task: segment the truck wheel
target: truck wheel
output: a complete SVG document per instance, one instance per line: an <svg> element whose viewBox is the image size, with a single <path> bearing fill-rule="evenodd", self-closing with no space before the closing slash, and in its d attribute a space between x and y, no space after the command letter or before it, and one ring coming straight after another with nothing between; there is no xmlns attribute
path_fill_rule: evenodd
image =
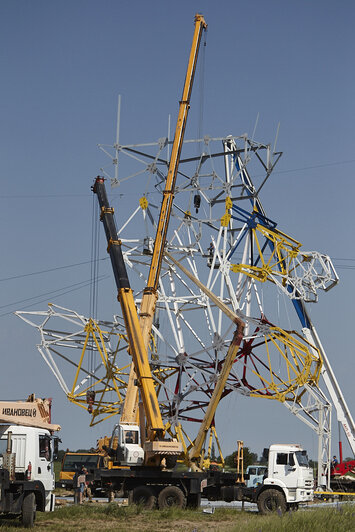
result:
<svg viewBox="0 0 355 532"><path fill-rule="evenodd" d="M292 511L294 512L298 510L299 508L299 504L297 503L291 503L293 504L289 504L287 505L287 509L288 511Z"/></svg>
<svg viewBox="0 0 355 532"><path fill-rule="evenodd" d="M33 528L36 514L36 507L35 494L32 492L25 495L22 506L22 523L25 528Z"/></svg>
<svg viewBox="0 0 355 532"><path fill-rule="evenodd" d="M257 503L258 509L260 513L265 515L278 510L282 512L282 513L286 512L287 507L285 498L283 494L279 491L275 489L267 489L260 494L258 498Z"/></svg>
<svg viewBox="0 0 355 532"><path fill-rule="evenodd" d="M129 498L133 503L137 505L142 505L146 509L150 510L155 508L156 506L157 499L152 489L147 486L139 486L134 488L130 498Z"/></svg>
<svg viewBox="0 0 355 532"><path fill-rule="evenodd" d="M186 508L186 498L184 494L181 489L176 486L167 486L159 493L158 500L158 505L159 509L164 509L172 507L182 508Z"/></svg>

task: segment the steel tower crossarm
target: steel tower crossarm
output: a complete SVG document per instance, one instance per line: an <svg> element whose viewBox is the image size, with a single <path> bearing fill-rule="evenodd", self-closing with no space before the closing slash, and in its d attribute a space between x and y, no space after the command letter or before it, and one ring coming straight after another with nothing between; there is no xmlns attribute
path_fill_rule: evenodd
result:
<svg viewBox="0 0 355 532"><path fill-rule="evenodd" d="M143 293L140 310L140 321L145 349L148 349L154 316L158 295L157 291L171 212L173 203L176 179L189 108L191 95L202 33L208 27L202 14L196 14L194 32L185 81L181 100L179 104L179 110L166 182L157 227L156 235L147 284ZM121 422L130 423L137 423L138 413L138 394L137 388L134 384L136 378L134 365L132 363L125 401L121 417Z"/></svg>
<svg viewBox="0 0 355 532"><path fill-rule="evenodd" d="M152 440L156 436L160 439L164 434L164 427L147 354L142 335L137 312L124 261L121 246L121 241L117 239L117 230L114 215L114 210L109 206L103 177L97 177L92 191L97 194L98 199L101 210L101 217L105 230L108 245L107 249L109 253L114 274L118 293L118 299L120 303L127 333L130 353L132 357L137 376L138 384L140 390L147 422L148 431Z"/></svg>

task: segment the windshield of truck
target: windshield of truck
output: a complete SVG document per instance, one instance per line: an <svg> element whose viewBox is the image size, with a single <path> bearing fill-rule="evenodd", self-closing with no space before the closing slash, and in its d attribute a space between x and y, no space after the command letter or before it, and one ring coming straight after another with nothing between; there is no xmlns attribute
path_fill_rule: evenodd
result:
<svg viewBox="0 0 355 532"><path fill-rule="evenodd" d="M309 464L307 455L306 451L298 451L295 453L299 466L305 467L309 467Z"/></svg>
<svg viewBox="0 0 355 532"><path fill-rule="evenodd" d="M44 458L48 461L50 461L51 457L51 441L49 436L45 435L39 435L39 457Z"/></svg>
<svg viewBox="0 0 355 532"><path fill-rule="evenodd" d="M128 444L138 444L138 431L126 430L125 433L125 443Z"/></svg>
<svg viewBox="0 0 355 532"><path fill-rule="evenodd" d="M101 456L97 455L83 455L77 454L79 455L66 455L63 462L62 471L80 471L83 466L87 468L88 470L97 468L99 457Z"/></svg>

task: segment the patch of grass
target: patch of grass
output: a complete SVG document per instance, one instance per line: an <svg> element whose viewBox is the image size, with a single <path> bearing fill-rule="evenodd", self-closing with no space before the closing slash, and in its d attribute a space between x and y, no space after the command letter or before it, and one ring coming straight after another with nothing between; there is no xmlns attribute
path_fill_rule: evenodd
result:
<svg viewBox="0 0 355 532"><path fill-rule="evenodd" d="M62 519L74 519L79 521L82 518L95 520L128 519L133 518L145 511L142 507L134 505L126 506L119 506L113 502L109 504L89 504L64 506L55 510L55 512L51 517ZM41 521L43 517L50 515L48 514L38 514Z"/></svg>
<svg viewBox="0 0 355 532"><path fill-rule="evenodd" d="M249 522L246 526L243 526L243 532L253 532L255 531L266 532L348 532L355 531L355 509L353 505L336 508L312 509L304 511L294 512L290 512L280 517L276 515L268 516L262 516L256 515L254 523ZM240 530L237 526L234 530Z"/></svg>
<svg viewBox="0 0 355 532"><path fill-rule="evenodd" d="M355 506L350 504L331 508L309 509L296 512L290 512L282 516L275 515L267 516L261 516L256 513L235 509L217 508L213 514L207 514L200 510L184 510L173 508L161 511L157 510L147 511L138 506L121 507L114 503L63 507L50 514L38 513L34 532L65 532L76 528L82 532L92 532L96 530L103 532L110 532L117 530L124 532L164 532L168 530L176 532L190 532L194 530L198 532L310 532L355 532ZM3 521L0 526L1 532L25 531L18 521Z"/></svg>

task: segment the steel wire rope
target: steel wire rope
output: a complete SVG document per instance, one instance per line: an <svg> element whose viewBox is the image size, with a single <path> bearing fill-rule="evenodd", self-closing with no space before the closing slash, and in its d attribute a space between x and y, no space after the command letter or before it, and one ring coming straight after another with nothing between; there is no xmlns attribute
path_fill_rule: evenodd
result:
<svg viewBox="0 0 355 532"><path fill-rule="evenodd" d="M200 57L199 66L199 91L198 96L199 102L198 117L197 138L202 139L203 122L204 114L204 97L205 75L206 46L207 30L204 33L204 40L202 50ZM202 155L202 142L199 142L197 146L197 156ZM197 160L197 167L199 163Z"/></svg>
<svg viewBox="0 0 355 532"><path fill-rule="evenodd" d="M2 199L9 199L13 198L20 199L27 199L25 198L34 199L48 198L69 197L89 197L89 194L65 194L59 193L57 194L32 194L24 195L13 194L1 195ZM293 169L280 170L280 171L275 170L271 173L273 174L288 173L293 172L326 167L331 166L335 166L341 164L350 164L355 162L355 159L348 160L344 160L332 162L325 163L309 166L302 167ZM135 192L126 192L124 193L113 194L112 197L117 196L131 195L135 195ZM253 177L261 177L265 174L257 174ZM221 156L225 154L223 153Z"/></svg>
<svg viewBox="0 0 355 532"><path fill-rule="evenodd" d="M291 324L290 314L289 311L286 301L289 300L285 293L278 288L279 294L282 295L282 299L284 304L285 312L287 319L289 327L289 330L292 330L293 328ZM279 322L280 324L280 321Z"/></svg>
<svg viewBox="0 0 355 532"><path fill-rule="evenodd" d="M62 293L60 293L55 297L61 297L61 296L78 290L86 287L90 285L91 281L90 279L85 280L87 281L83 281L52 291L43 293L39 295L28 298L3 305L0 306L0 309L17 305L21 304L24 302L33 300L42 297L46 296L50 296L59 292L62 290L66 290ZM44 302L48 302L48 298L38 301L22 308L29 308L33 306ZM109 278L109 275L99 277L98 282ZM13 310L0 315L0 317L7 315L13 314ZM67 290L68 287L71 290Z"/></svg>
<svg viewBox="0 0 355 532"><path fill-rule="evenodd" d="M91 235L91 274L89 312L90 317L95 320L97 319L98 305L98 287L99 265L98 259L100 235L99 227L98 204L94 194L92 197L92 212ZM94 339L91 337L89 344L89 360L90 382L90 388L93 384L93 379L92 375L95 367L96 367L96 352L94 348Z"/></svg>
<svg viewBox="0 0 355 532"><path fill-rule="evenodd" d="M0 278L0 282L2 282L21 279L22 278L54 272L59 270L72 268L89 264L93 261L91 260L65 265L53 268L48 268L44 270L40 270L33 272L26 273L2 278ZM351 265L333 264L338 269L351 270L355 269L355 265ZM355 258L336 258L331 259L335 261L338 260L355 262ZM109 260L109 257L101 257L101 258L94 259L98 262L100 262Z"/></svg>
<svg viewBox="0 0 355 532"><path fill-rule="evenodd" d="M355 162L355 158L350 160L344 160L336 162L325 163L316 165L303 167L294 169L285 170L277 171L273 171L273 174L288 173L305 170L321 168L330 166L334 166L340 164L349 164Z"/></svg>
<svg viewBox="0 0 355 532"><path fill-rule="evenodd" d="M4 278L0 279L0 283L1 282L12 280L15 280L26 277L43 274L44 273L48 273L60 270L84 265L89 264L93 261L90 260L68 265L61 266L53 268L49 268L44 270L39 270L39 271L22 274L17 275ZM104 258L99 258L96 260L100 261L104 261L109 260L109 257L102 257Z"/></svg>

